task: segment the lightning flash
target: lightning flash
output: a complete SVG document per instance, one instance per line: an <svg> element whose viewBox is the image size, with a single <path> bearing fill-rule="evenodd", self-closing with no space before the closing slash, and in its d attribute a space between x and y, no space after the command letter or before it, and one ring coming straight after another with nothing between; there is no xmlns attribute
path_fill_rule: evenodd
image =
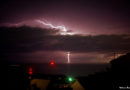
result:
<svg viewBox="0 0 130 90"><path fill-rule="evenodd" d="M67 31L66 27L62 25L58 26L54 26L53 24L44 22L45 21L37 20L36 19L37 22L50 27L56 29L61 30L61 35L73 35L73 33Z"/></svg>
<svg viewBox="0 0 130 90"><path fill-rule="evenodd" d="M67 60L69 64L70 62L70 52L67 52Z"/></svg>

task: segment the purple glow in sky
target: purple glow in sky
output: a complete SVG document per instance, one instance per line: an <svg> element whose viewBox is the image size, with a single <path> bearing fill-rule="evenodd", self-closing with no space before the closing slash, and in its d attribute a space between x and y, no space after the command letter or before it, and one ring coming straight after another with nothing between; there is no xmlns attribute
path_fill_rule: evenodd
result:
<svg viewBox="0 0 130 90"><path fill-rule="evenodd" d="M0 27L0 40L2 44L0 46L0 53L5 54L0 58L4 58L5 60L9 60L10 58L15 61L17 60L26 62L46 62L51 59L56 62L65 63L67 62L67 58L66 54L68 51L72 53L70 57L72 63L108 63L113 57L113 52L118 52L118 55L121 55L130 50L130 16L129 18L130 9L129 0L5 0L0 2L0 26L6 26L4 27Z"/></svg>
<svg viewBox="0 0 130 90"><path fill-rule="evenodd" d="M98 34L121 34L130 33L129 29L130 29L129 7L129 2L126 0L112 0L106 1L98 0L100 1L94 0L90 1L82 0L75 0L77 1L71 0L38 0L40 1L31 0L25 1L27 0L18 0L20 1L14 0L4 0L6 1L2 1L0 7L1 7L0 11L2 12L0 16L0 23L1 25L6 23L13 24L24 23L22 24L32 25L33 27L34 22L32 21L36 20L40 20L44 21L46 20L50 22L52 24L56 26L60 25L64 25L69 30L73 30L74 32L84 34L84 33L89 34L97 35Z"/></svg>

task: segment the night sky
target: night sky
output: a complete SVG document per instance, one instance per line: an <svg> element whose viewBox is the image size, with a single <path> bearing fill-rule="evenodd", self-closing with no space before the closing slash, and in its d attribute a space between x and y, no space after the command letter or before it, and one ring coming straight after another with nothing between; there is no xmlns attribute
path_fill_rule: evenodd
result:
<svg viewBox="0 0 130 90"><path fill-rule="evenodd" d="M4 60L14 61L21 62L47 62L51 60L62 63L67 63L67 57L66 55L69 51L71 54L70 58L72 63L107 63L112 60L115 52L117 53L117 57L129 51L130 49L130 4L129 0L2 0L0 3L0 38L1 42L0 47L1 58ZM61 35L60 30L56 30L40 23L36 22L36 20L40 20L45 22L50 23L56 26L62 25L67 28L68 32L75 33L74 35Z"/></svg>

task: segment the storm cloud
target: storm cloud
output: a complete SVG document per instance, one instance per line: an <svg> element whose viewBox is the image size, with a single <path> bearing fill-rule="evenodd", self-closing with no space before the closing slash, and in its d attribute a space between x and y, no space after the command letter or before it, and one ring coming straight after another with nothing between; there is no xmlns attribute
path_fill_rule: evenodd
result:
<svg viewBox="0 0 130 90"><path fill-rule="evenodd" d="M25 26L21 26L23 27L0 27L0 50L1 54L3 51L4 53L9 52L26 52L45 51L62 51L81 52L105 52L124 51L129 51L130 49L130 35L98 35L94 36L88 35L61 35L59 34L59 30L48 29L36 28L33 27L33 28Z"/></svg>

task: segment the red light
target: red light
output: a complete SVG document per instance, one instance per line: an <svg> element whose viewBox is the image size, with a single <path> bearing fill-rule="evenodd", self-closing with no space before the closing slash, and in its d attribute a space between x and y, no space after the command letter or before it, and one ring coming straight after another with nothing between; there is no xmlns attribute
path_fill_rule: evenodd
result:
<svg viewBox="0 0 130 90"><path fill-rule="evenodd" d="M54 65L54 62L49 63L52 65Z"/></svg>
<svg viewBox="0 0 130 90"><path fill-rule="evenodd" d="M29 75L32 75L32 72L29 72Z"/></svg>
<svg viewBox="0 0 130 90"><path fill-rule="evenodd" d="M32 72L32 67L30 67L29 70L29 72Z"/></svg>
<svg viewBox="0 0 130 90"><path fill-rule="evenodd" d="M50 66L54 66L55 64L52 60L50 63Z"/></svg>
<svg viewBox="0 0 130 90"><path fill-rule="evenodd" d="M30 76L31 75L33 74L32 71L33 71L31 66L28 70L30 71L28 72Z"/></svg>

